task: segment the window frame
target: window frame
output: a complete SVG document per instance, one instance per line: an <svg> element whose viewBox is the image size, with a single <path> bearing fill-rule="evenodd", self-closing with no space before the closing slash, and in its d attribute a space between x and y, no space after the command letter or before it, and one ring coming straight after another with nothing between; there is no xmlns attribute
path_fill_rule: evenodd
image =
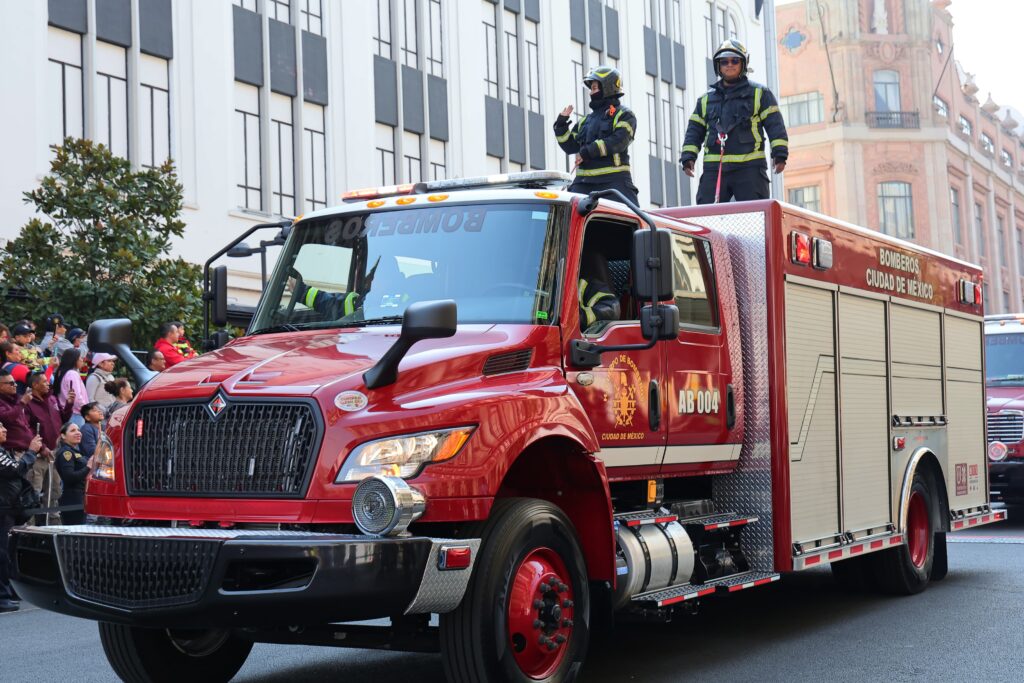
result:
<svg viewBox="0 0 1024 683"><path fill-rule="evenodd" d="M712 325L706 325L684 321L680 315L679 331L717 335L721 334L721 313L714 264L714 251L709 239L670 228L673 242L673 276L675 272L675 254L674 243L677 238L683 238L692 240L695 246L701 244L703 248L695 248L702 278L705 286L705 291L712 321ZM673 282L673 302L675 302L675 282ZM667 226L659 226L660 229Z"/></svg>
<svg viewBox="0 0 1024 683"><path fill-rule="evenodd" d="M876 200L878 205L879 227L881 233L900 239L913 240L916 236L916 228L914 220L912 183L900 180L879 181L876 191ZM907 204L909 221L909 234L900 234L900 226L896 224L891 232L883 219L886 214L885 207L890 204L895 205L895 200L905 200ZM883 194L884 190L898 187L901 189L906 187L906 194L895 194L889 195ZM898 205L893 207L899 209Z"/></svg>

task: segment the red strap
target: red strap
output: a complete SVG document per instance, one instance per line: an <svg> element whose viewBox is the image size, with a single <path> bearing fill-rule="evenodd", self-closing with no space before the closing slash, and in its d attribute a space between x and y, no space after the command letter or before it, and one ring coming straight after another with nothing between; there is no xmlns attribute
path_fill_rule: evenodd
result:
<svg viewBox="0 0 1024 683"><path fill-rule="evenodd" d="M720 191L723 167L723 161L721 157L724 157L725 153L725 143L728 138L727 133L719 132L717 137L720 148L720 155L719 166L716 184L715 199L714 203L719 203L720 197Z"/></svg>

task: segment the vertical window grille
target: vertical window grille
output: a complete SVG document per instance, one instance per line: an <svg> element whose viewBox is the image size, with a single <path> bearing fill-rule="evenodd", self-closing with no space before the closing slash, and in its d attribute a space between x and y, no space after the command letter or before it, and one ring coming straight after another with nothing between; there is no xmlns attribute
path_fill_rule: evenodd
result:
<svg viewBox="0 0 1024 683"><path fill-rule="evenodd" d="M728 31L728 15L727 10L723 7L718 7L716 27L719 42L724 41L729 34Z"/></svg>
<svg viewBox="0 0 1024 683"><path fill-rule="evenodd" d="M527 85L527 104L530 111L540 113L540 101L539 28L537 22L526 20L525 26L526 65Z"/></svg>
<svg viewBox="0 0 1024 683"><path fill-rule="evenodd" d="M313 34L319 35L323 35L323 16L322 4L323 0L298 0L302 3L300 12L302 29Z"/></svg>
<svg viewBox="0 0 1024 683"><path fill-rule="evenodd" d="M108 147L113 154L125 158L129 156L128 141L127 61L127 49L97 40L95 48L95 92L96 110L95 141Z"/></svg>
<svg viewBox="0 0 1024 683"><path fill-rule="evenodd" d="M375 129L378 174L380 185L395 185L396 170L395 159L395 129L391 126L377 123Z"/></svg>
<svg viewBox="0 0 1024 683"><path fill-rule="evenodd" d="M268 16L272 19L285 23L291 23L290 13L290 9L288 0L268 0Z"/></svg>
<svg viewBox="0 0 1024 683"><path fill-rule="evenodd" d="M49 26L48 31L48 107L50 114L49 143L59 145L66 136L81 138L84 134L83 116L84 112L82 59L82 44L80 35Z"/></svg>
<svg viewBox="0 0 1024 683"><path fill-rule="evenodd" d="M892 181L880 183L878 189L879 222L882 232L903 239L914 239L913 209L911 191L911 184L903 182Z"/></svg>
<svg viewBox="0 0 1024 683"><path fill-rule="evenodd" d="M952 230L955 243L959 245L963 244L961 220L961 211L959 194L959 190L955 188L950 188L950 196L952 220Z"/></svg>
<svg viewBox="0 0 1024 683"><path fill-rule="evenodd" d="M374 36L374 40L376 47L376 54L381 57L387 59L392 59L391 17L390 0L376 0L377 14L376 26Z"/></svg>
<svg viewBox="0 0 1024 683"><path fill-rule="evenodd" d="M402 63L406 66L413 68L418 68L418 40L417 36L418 14L417 0L402 0L403 6L402 39L401 51L402 55Z"/></svg>
<svg viewBox="0 0 1024 683"><path fill-rule="evenodd" d="M521 107L521 100L519 70L519 50L517 20L516 15L504 9L504 24L503 29L505 37L506 61L506 102Z"/></svg>
<svg viewBox="0 0 1024 683"><path fill-rule="evenodd" d="M326 179L325 107L310 103L303 103L303 157L305 173L305 210L312 211L326 207L327 200Z"/></svg>
<svg viewBox="0 0 1024 683"><path fill-rule="evenodd" d="M235 117L236 157L236 172L237 203L241 207L262 212L262 183L260 157L261 150L259 92L257 87L235 81Z"/></svg>
<svg viewBox="0 0 1024 683"><path fill-rule="evenodd" d="M444 78L443 42L444 36L441 0L429 0L428 10L429 14L429 47L427 53L428 73L439 78Z"/></svg>
<svg viewBox="0 0 1024 683"><path fill-rule="evenodd" d="M290 97L274 93L271 97L270 108L271 123L270 127L271 177L272 200L271 211L281 216L295 216L293 133L292 102Z"/></svg>
<svg viewBox="0 0 1024 683"><path fill-rule="evenodd" d="M657 121L657 102L655 94L655 78L647 75L647 88L646 92L648 108L649 153L652 156L659 157L659 139Z"/></svg>
<svg viewBox="0 0 1024 683"><path fill-rule="evenodd" d="M139 144L138 159L141 166L150 168L159 166L170 157L170 116L169 70L168 61L140 53L139 60L139 78L140 82L139 105Z"/></svg>
<svg viewBox="0 0 1024 683"><path fill-rule="evenodd" d="M661 89L662 120L663 128L660 142L663 152L661 159L670 161L673 157L673 152L671 138L671 123L673 119L670 98L670 88L666 87Z"/></svg>
<svg viewBox="0 0 1024 683"><path fill-rule="evenodd" d="M707 54L709 59L717 47L715 36L713 16L713 6L711 2L706 3L704 19L705 23L705 34L707 49Z"/></svg>
<svg viewBox="0 0 1024 683"><path fill-rule="evenodd" d="M496 6L486 0L482 0L483 4L483 21L485 44L485 54L486 66L485 75L486 95L497 99L499 95L498 88L497 39L496 28Z"/></svg>

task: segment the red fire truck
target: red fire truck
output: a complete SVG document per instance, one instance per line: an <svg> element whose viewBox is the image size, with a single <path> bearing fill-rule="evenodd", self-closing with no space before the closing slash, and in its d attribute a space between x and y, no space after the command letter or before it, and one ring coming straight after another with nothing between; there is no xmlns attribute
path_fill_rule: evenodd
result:
<svg viewBox="0 0 1024 683"><path fill-rule="evenodd" d="M257 641L441 652L451 681L573 680L583 663L590 635L613 618L665 619L700 600L771 583L785 573L831 564L839 580L912 595L947 573L945 533L1005 518L988 500L980 268L904 242L773 201L641 211L605 191L588 197L558 191L564 175L542 172L352 192L349 203L301 217L282 230L283 251L246 336L160 374L112 419L88 485L86 507L102 524L16 529L11 542L20 593L46 609L96 620L111 667L125 680L229 680ZM145 380L142 368L128 355L129 321L103 321L90 330L90 348L115 351ZM213 322L222 324L223 276L212 278Z"/></svg>

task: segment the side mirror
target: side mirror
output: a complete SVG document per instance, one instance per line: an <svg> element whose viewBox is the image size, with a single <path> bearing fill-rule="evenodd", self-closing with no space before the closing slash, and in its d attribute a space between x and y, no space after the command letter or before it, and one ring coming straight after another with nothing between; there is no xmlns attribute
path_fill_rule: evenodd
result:
<svg viewBox="0 0 1024 683"><path fill-rule="evenodd" d="M642 307L640 324L642 336L646 339L668 340L677 339L679 330L679 314L678 307L673 304L659 304L655 307L648 305Z"/></svg>
<svg viewBox="0 0 1024 683"><path fill-rule="evenodd" d="M212 307L211 316L211 321L215 327L222 327L227 324L227 270L226 266L219 266L211 270L211 291L209 295Z"/></svg>
<svg viewBox="0 0 1024 683"><path fill-rule="evenodd" d="M398 339L372 368L363 374L364 383L368 389L374 389L394 383L397 378L397 367L414 343L423 340L433 338L443 338L453 336L457 328L457 306L454 300L435 301L417 302L409 305L404 314L401 334Z"/></svg>
<svg viewBox="0 0 1024 683"><path fill-rule="evenodd" d="M649 301L654 300L662 301L673 298L672 242L669 230L659 229L653 231L653 252L652 248L652 232L648 227L634 231L633 238L632 273L634 289L637 299Z"/></svg>
<svg viewBox="0 0 1024 683"><path fill-rule="evenodd" d="M90 326L88 332L88 346L90 350L114 354L123 362L131 373L139 389L158 373L147 368L132 352L130 347L131 339L131 321L125 317L121 319L106 319L94 321Z"/></svg>

